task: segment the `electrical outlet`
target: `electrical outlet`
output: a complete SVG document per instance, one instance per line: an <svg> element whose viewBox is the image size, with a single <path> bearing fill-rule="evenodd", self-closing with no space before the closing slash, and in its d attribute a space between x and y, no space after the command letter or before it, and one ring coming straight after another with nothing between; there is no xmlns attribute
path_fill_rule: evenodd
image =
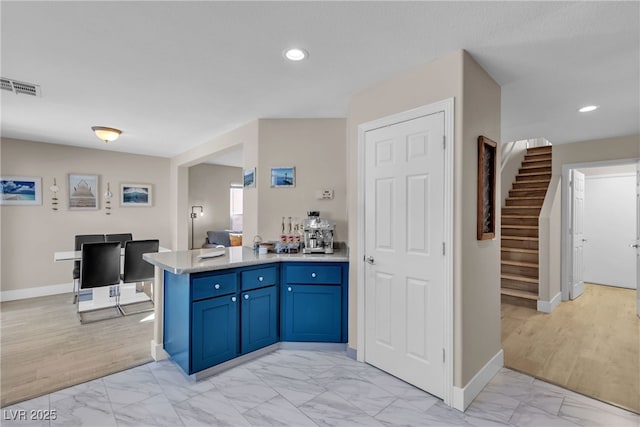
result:
<svg viewBox="0 0 640 427"><path fill-rule="evenodd" d="M322 199L324 199L328 200L333 199L333 190L331 189L323 189L322 192Z"/></svg>

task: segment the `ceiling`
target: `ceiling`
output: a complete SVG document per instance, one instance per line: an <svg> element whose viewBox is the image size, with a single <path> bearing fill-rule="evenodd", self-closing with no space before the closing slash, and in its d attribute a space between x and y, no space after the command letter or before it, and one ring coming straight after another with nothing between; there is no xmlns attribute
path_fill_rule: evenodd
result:
<svg viewBox="0 0 640 427"><path fill-rule="evenodd" d="M6 137L158 156L172 157L257 118L301 118L346 117L351 95L398 73L423 65L456 50L466 49L502 87L502 142L543 136L554 144L640 133L640 2L402 2L396 1L356 2L257 2L79 1L15 2L3 0L1 4L1 77L41 85L40 98L2 91L1 132ZM92 134L91 125L116 127L124 131L119 140L105 145ZM309 59L296 63L285 60L281 52L294 45L310 51ZM592 113L577 113L578 107L596 103L600 108Z"/></svg>

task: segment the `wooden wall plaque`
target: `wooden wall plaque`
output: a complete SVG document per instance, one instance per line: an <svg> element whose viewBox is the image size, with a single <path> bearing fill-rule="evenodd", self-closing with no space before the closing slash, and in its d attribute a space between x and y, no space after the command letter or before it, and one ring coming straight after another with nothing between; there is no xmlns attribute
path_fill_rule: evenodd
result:
<svg viewBox="0 0 640 427"><path fill-rule="evenodd" d="M495 238L496 218L496 211L495 207L496 199L496 175L497 143L488 138L483 136L478 136L478 193L477 216L477 240L486 240Z"/></svg>

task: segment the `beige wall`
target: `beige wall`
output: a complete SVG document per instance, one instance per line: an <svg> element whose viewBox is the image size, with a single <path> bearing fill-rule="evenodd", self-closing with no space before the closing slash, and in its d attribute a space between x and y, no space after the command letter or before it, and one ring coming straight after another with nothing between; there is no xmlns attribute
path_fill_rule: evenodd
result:
<svg viewBox="0 0 640 427"><path fill-rule="evenodd" d="M629 135L613 138L594 140L565 144L557 144L553 146L553 160L552 165L553 175L562 175L562 165L573 163L582 163L623 159L631 159L640 158L640 135Z"/></svg>
<svg viewBox="0 0 640 427"><path fill-rule="evenodd" d="M349 238L351 262L349 300L349 347L357 348L357 264L358 224L360 220L358 216L358 126L363 123L449 98L455 97L454 190L454 385L460 387L465 385L486 363L500 351L499 234L495 240L478 242L476 238L477 138L482 134L500 143L500 88L477 64L466 52L458 51L419 68L397 76L354 95L351 104L347 123Z"/></svg>
<svg viewBox="0 0 640 427"><path fill-rule="evenodd" d="M73 250L75 234L132 232L135 239L159 238L161 246L170 247L169 194L169 159L137 155L102 150L9 139L1 139L1 175L35 176L42 177L43 201L42 206L1 206L2 224L1 290L5 291L68 283L72 282L72 262L53 262L54 251ZM89 211L69 211L67 202L68 192L67 177L69 173L98 174L99 178L100 209ZM136 183L149 183L153 185L153 207L123 207L119 206L120 186L121 182ZM58 196L60 203L58 212L51 209L51 194L49 190L54 176L60 189ZM111 215L105 215L103 194L106 190L106 182L110 182L113 194Z"/></svg>
<svg viewBox="0 0 640 427"><path fill-rule="evenodd" d="M179 170L202 162L213 154L239 144L243 145L243 156L244 168L256 168L256 187L244 189L243 245L251 247L254 235L260 235L265 241L279 238L282 215L303 218L308 210L320 210L322 215L337 222L336 239L345 241L347 237L346 198L345 119L261 119L219 136L207 143L172 159L172 170ZM190 223L188 218L191 205L185 199L176 210L176 223L175 239L184 242L179 249L186 249L189 244ZM296 170L296 186L292 188L270 188L270 167L294 166ZM315 200L315 190L323 188L333 188L334 200ZM176 184L178 191L189 192L189 180L185 179Z"/></svg>
<svg viewBox="0 0 640 427"><path fill-rule="evenodd" d="M501 144L501 155L502 159L510 152L507 162L501 170L500 173L501 193L500 206L504 206L508 194L511 189L516 176L518 173L527 150L527 140L515 141L512 151L511 148L511 143Z"/></svg>
<svg viewBox="0 0 640 427"><path fill-rule="evenodd" d="M346 119L265 119L259 121L259 159L256 182L259 196L258 217L258 232L264 240L276 240L280 237L282 218L292 216L292 221L306 219L306 212L312 210L320 211L321 217L336 222L335 241L345 241L347 237L346 184L346 161L345 157ZM295 188L271 188L271 167L295 166ZM331 189L335 192L333 200L317 200L316 190Z"/></svg>
<svg viewBox="0 0 640 427"><path fill-rule="evenodd" d="M203 206L205 215L196 217L193 223L194 231L194 247L199 248L205 243L207 230L221 230L230 229L231 225L230 214L230 184L242 184L242 168L202 163L189 168L189 206Z"/></svg>
<svg viewBox="0 0 640 427"><path fill-rule="evenodd" d="M187 250L190 245L190 206L188 198L189 188L188 168L206 161L212 154L222 153L226 150L233 149L239 145L243 146L243 160L245 168L255 167L258 160L258 119L226 133L218 136L207 142L183 153L171 159L172 191L174 187L176 191L172 193L172 212L171 223L172 241L176 250ZM258 195L254 188L243 192L243 234L248 237L257 234L257 217Z"/></svg>

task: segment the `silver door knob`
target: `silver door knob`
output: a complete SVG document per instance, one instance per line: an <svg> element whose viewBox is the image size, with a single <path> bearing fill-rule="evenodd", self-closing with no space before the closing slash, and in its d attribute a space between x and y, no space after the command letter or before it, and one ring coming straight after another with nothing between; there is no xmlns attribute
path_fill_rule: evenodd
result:
<svg viewBox="0 0 640 427"><path fill-rule="evenodd" d="M245 300L248 300L249 299L249 295L247 294L245 294L244 297Z"/></svg>
<svg viewBox="0 0 640 427"><path fill-rule="evenodd" d="M374 263L374 257L370 256L366 258L366 260L369 264L373 265Z"/></svg>
<svg viewBox="0 0 640 427"><path fill-rule="evenodd" d="M258 279L261 283L264 279L263 276L259 276Z"/></svg>
<svg viewBox="0 0 640 427"><path fill-rule="evenodd" d="M288 287L287 289L290 293L292 291L292 287Z"/></svg>
<svg viewBox="0 0 640 427"><path fill-rule="evenodd" d="M311 277L315 278L317 276L315 272L313 272L312 274L311 272Z"/></svg>
<svg viewBox="0 0 640 427"><path fill-rule="evenodd" d="M234 295L231 299L232 302L236 302L237 300L237 299Z"/></svg>
<svg viewBox="0 0 640 427"><path fill-rule="evenodd" d="M220 284L215 284L214 287L216 289L220 289Z"/></svg>

